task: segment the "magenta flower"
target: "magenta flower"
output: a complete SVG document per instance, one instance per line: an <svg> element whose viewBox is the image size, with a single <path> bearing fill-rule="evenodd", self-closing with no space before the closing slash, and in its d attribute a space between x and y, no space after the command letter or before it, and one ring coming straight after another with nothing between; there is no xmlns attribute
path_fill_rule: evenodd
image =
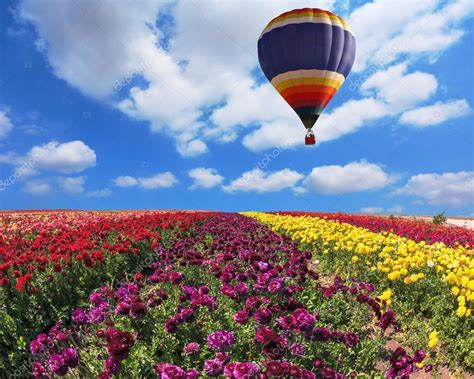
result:
<svg viewBox="0 0 474 379"><path fill-rule="evenodd" d="M271 320L272 316L272 312L266 308L262 308L262 309L257 310L253 316L256 321L261 324L268 324Z"/></svg>
<svg viewBox="0 0 474 379"><path fill-rule="evenodd" d="M240 310L235 313L233 319L236 323L241 324L245 324L248 322L249 318L249 317L248 313L244 310Z"/></svg>
<svg viewBox="0 0 474 379"><path fill-rule="evenodd" d="M222 374L224 370L224 363L221 361L217 359L210 359L205 361L204 365L204 369L207 374L212 377L216 377Z"/></svg>
<svg viewBox="0 0 474 379"><path fill-rule="evenodd" d="M232 332L223 330L219 330L212 333L207 337L207 343L210 349L217 351L224 351L228 349L235 343L236 339L235 334Z"/></svg>
<svg viewBox="0 0 474 379"><path fill-rule="evenodd" d="M187 344L186 344L183 349L184 354L189 356L198 354L200 352L201 348L198 342L191 342Z"/></svg>

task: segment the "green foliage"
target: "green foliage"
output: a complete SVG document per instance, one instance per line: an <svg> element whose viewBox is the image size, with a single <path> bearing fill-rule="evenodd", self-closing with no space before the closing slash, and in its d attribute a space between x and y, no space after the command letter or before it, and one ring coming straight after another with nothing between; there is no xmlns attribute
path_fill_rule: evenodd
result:
<svg viewBox="0 0 474 379"><path fill-rule="evenodd" d="M437 225L444 224L446 223L447 219L444 214L444 212L442 212L432 217L432 223Z"/></svg>

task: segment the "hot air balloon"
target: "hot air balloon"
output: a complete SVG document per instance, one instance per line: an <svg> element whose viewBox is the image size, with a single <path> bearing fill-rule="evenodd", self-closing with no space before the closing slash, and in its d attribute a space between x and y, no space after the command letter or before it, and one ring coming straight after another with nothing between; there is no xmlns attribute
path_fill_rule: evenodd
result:
<svg viewBox="0 0 474 379"><path fill-rule="evenodd" d="M288 104L292 107L299 117L307 130L305 141L307 145L315 145L315 139L312 128L326 106L343 83L350 71L354 62L356 46L355 38L347 23L340 17L331 12L315 8L304 8L286 12L271 20L262 32L258 41L258 56L260 65L266 77Z"/></svg>

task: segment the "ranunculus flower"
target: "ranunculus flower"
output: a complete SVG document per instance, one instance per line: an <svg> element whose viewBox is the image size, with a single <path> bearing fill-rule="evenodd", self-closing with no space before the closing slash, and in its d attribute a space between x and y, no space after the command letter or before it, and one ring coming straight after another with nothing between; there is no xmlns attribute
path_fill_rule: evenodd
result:
<svg viewBox="0 0 474 379"><path fill-rule="evenodd" d="M271 329L267 327L263 327L256 331L256 341L262 344L267 344L277 339L277 334Z"/></svg>
<svg viewBox="0 0 474 379"><path fill-rule="evenodd" d="M271 320L272 316L272 312L269 310L265 308L261 308L263 309L258 309L253 316L255 320L261 324L268 324Z"/></svg>
<svg viewBox="0 0 474 379"><path fill-rule="evenodd" d="M241 324L245 324L248 322L249 318L248 312L244 310L240 310L235 313L233 319L236 323Z"/></svg>
<svg viewBox="0 0 474 379"><path fill-rule="evenodd" d="M83 308L77 308L72 312L72 316L71 317L73 322L78 325L83 325L87 323L88 322L88 318L86 310Z"/></svg>
<svg viewBox="0 0 474 379"><path fill-rule="evenodd" d="M290 347L290 351L291 355L296 356L303 356L305 352L305 346L299 343L293 343Z"/></svg>
<svg viewBox="0 0 474 379"><path fill-rule="evenodd" d="M64 358L59 354L52 354L49 359L49 365L52 372L60 376L65 376L68 370L68 366L64 360Z"/></svg>
<svg viewBox="0 0 474 379"><path fill-rule="evenodd" d="M35 379L43 379L47 378L47 374L46 369L42 366L40 362L34 362L32 365L32 374Z"/></svg>
<svg viewBox="0 0 474 379"><path fill-rule="evenodd" d="M344 335L344 342L346 346L352 348L356 346L359 343L360 339L358 335L352 332L349 332Z"/></svg>
<svg viewBox="0 0 474 379"><path fill-rule="evenodd" d="M207 339L207 343L210 349L217 351L224 351L228 349L235 343L236 339L235 334L232 332L224 330L219 330L208 335Z"/></svg>
<svg viewBox="0 0 474 379"><path fill-rule="evenodd" d="M212 377L216 377L222 374L224 370L224 363L221 361L217 359L210 359L205 361L204 365L204 369L207 374Z"/></svg>
<svg viewBox="0 0 474 379"><path fill-rule="evenodd" d="M237 363L233 365L233 377L237 379L241 379L252 378L256 376L259 372L260 370L259 366L255 363L253 362L240 362L242 363Z"/></svg>
<svg viewBox="0 0 474 379"><path fill-rule="evenodd" d="M112 356L111 356L107 358L104 363L104 367L106 371L107 374L111 375L116 374L120 371L121 367L120 361Z"/></svg>
<svg viewBox="0 0 474 379"><path fill-rule="evenodd" d="M69 368L73 368L77 367L78 363L78 355L76 350L72 348L65 348L61 354L61 355L64 361L69 367Z"/></svg>
<svg viewBox="0 0 474 379"><path fill-rule="evenodd" d="M189 356L190 355L194 355L199 353L201 349L199 343L195 342L191 342L187 344L186 344L183 349L184 354Z"/></svg>

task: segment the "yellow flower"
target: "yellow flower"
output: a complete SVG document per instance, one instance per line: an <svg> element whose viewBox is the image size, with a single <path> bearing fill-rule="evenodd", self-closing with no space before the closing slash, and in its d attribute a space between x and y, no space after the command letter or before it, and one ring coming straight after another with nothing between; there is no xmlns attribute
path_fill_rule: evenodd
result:
<svg viewBox="0 0 474 379"><path fill-rule="evenodd" d="M458 295L460 291L458 287L454 286L455 287L452 287L451 291L454 296L457 296Z"/></svg>
<svg viewBox="0 0 474 379"><path fill-rule="evenodd" d="M354 263L355 263L359 260L358 256L352 256L351 260L353 264Z"/></svg>

